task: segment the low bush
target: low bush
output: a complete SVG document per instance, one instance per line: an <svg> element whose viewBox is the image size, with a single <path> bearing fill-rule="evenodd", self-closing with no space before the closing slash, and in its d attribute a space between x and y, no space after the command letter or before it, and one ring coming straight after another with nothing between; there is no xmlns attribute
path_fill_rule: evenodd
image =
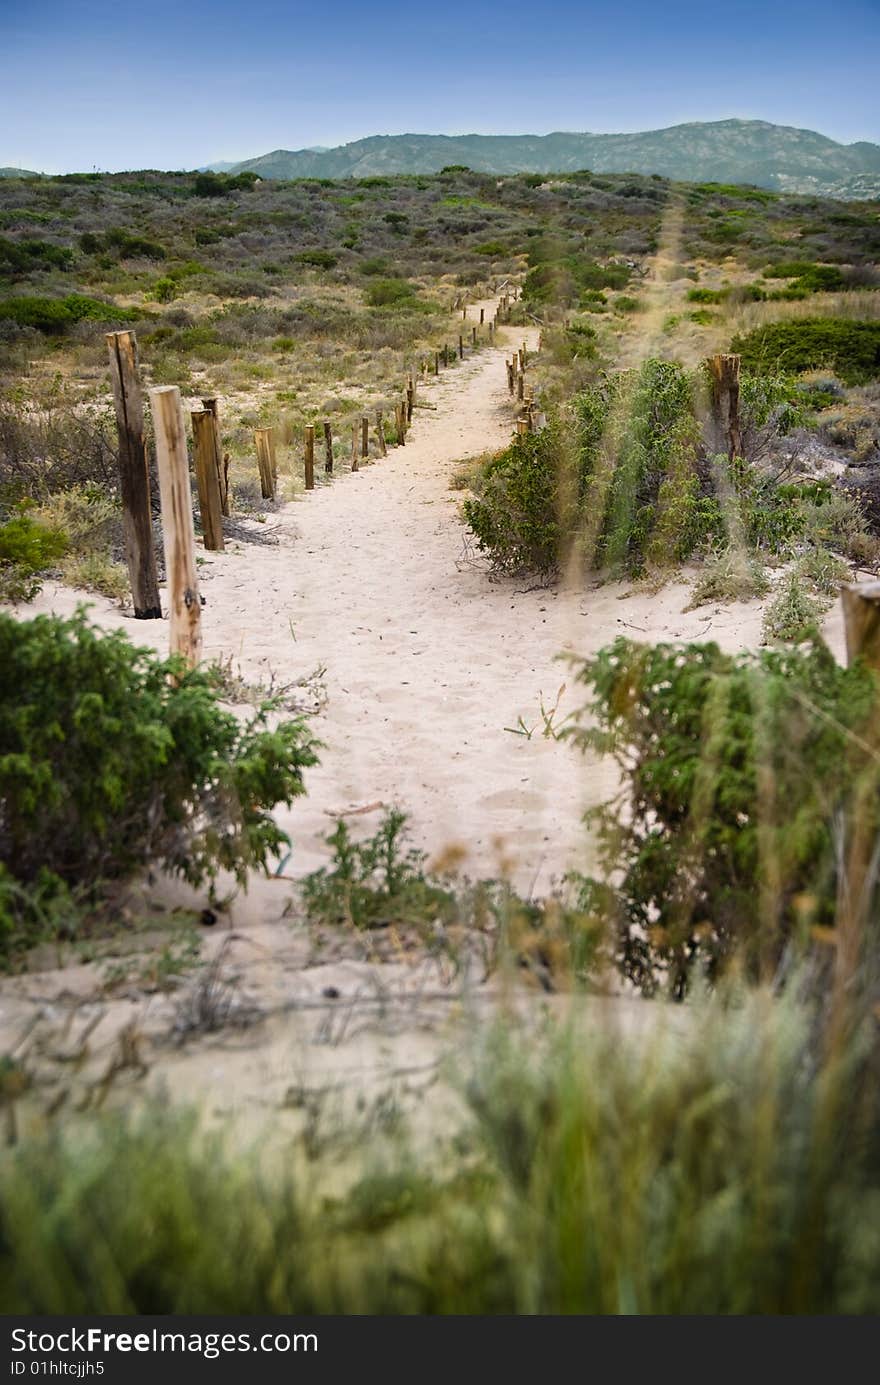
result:
<svg viewBox="0 0 880 1385"><path fill-rule="evenodd" d="M622 972L647 995L662 989L680 999L699 975L714 981L732 958L752 977L774 974L790 946L809 947L815 928L834 925L838 884L840 815L857 785L870 775L876 803L876 764L863 732L874 712L878 691L876 675L860 663L844 669L818 640L805 648L736 655L723 654L716 644L647 646L619 639L592 658L573 661L578 680L591 690L590 701L564 733L583 749L612 755L621 775L620 795L587 815L597 831L602 865L607 874L608 915Z"/></svg>
<svg viewBox="0 0 880 1385"><path fill-rule="evenodd" d="M797 644L816 636L823 612L823 606L803 588L798 572L794 571L785 578L779 590L765 612L762 628L762 637L765 644L773 641Z"/></svg>
<svg viewBox="0 0 880 1385"><path fill-rule="evenodd" d="M365 300L370 307L394 307L400 305L410 306L411 300L415 299L415 291L412 285L405 280L397 278L378 279L369 285L365 292Z"/></svg>
<svg viewBox="0 0 880 1385"><path fill-rule="evenodd" d="M250 869L262 869L287 840L271 816L271 808L303 794L303 770L316 762L315 742L301 720L270 726L268 704L244 725L219 705L209 674L131 645L121 632L103 633L91 627L82 611L69 620L43 616L24 623L0 615L0 863L23 888L54 880L60 887L96 889L106 879L123 879L152 863L197 885L212 880L220 869L229 870L241 884ZM0 940L12 931L14 920L0 917Z"/></svg>
<svg viewBox="0 0 880 1385"><path fill-rule="evenodd" d="M360 842L353 840L344 819L338 820L335 830L326 840L332 852L332 864L306 877L301 888L309 921L365 929L393 926L425 926L452 917L456 911L455 898L443 884L425 871L426 854L405 846L406 816L393 808L386 813L378 830L372 837Z"/></svg>
<svg viewBox="0 0 880 1385"><path fill-rule="evenodd" d="M733 339L730 350L741 355L743 369L756 372L778 370L789 374L829 368L848 385L863 384L880 377L880 322L832 318L800 318L768 324Z"/></svg>
<svg viewBox="0 0 880 1385"><path fill-rule="evenodd" d="M0 320L8 320L22 327L29 327L49 335L64 333L81 321L93 321L107 324L124 323L133 319L130 310L121 309L112 304L80 294L70 294L61 298L26 296L0 300Z"/></svg>
<svg viewBox="0 0 880 1385"><path fill-rule="evenodd" d="M64 554L68 546L68 538L62 530L40 523L27 509L22 508L0 524L0 600L12 602L27 601L36 596L42 586L41 575Z"/></svg>
<svg viewBox="0 0 880 1385"><path fill-rule="evenodd" d="M769 582L763 565L754 554L742 545L730 545L708 557L694 588L689 609L713 602L747 601L766 594L769 589Z"/></svg>

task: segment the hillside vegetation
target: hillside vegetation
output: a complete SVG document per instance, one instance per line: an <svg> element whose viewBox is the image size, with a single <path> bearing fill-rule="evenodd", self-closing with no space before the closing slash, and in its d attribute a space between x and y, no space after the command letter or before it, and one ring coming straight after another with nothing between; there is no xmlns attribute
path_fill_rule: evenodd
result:
<svg viewBox="0 0 880 1385"><path fill-rule="evenodd" d="M522 172L560 172L588 168L598 172L656 174L679 180L717 179L727 182L750 183L781 191L815 193L838 197L876 197L880 188L880 147L864 141L845 146L815 132L753 120L733 119L715 122L694 122L653 131L622 134L556 133L545 135L441 135L413 134L369 137L333 149L278 150L231 166L237 171L248 169L268 178L319 177L352 177L439 172L445 165L459 163L483 172L506 175Z"/></svg>

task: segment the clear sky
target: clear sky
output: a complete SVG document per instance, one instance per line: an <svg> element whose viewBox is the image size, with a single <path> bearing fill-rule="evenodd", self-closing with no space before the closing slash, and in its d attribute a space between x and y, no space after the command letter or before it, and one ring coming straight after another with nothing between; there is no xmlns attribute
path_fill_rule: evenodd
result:
<svg viewBox="0 0 880 1385"><path fill-rule="evenodd" d="M556 130L624 131L736 116L816 129L844 142L880 139L880 0L617 0L616 4L582 0L359 0L174 0L0 0L0 163L49 172L150 167L190 168L220 159L242 159L280 148L333 145L376 133L544 133Z"/></svg>

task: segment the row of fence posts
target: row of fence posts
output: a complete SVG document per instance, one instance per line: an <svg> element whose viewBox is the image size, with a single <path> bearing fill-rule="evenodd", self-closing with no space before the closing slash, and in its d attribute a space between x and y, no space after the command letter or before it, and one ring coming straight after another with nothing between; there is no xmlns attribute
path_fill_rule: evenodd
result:
<svg viewBox="0 0 880 1385"><path fill-rule="evenodd" d="M187 440L180 388L166 385L149 390L154 428L168 595L171 651L196 664L201 652L200 612ZM162 618L153 536L148 457L136 335L131 331L106 334L119 442L119 474L125 546L135 618L142 619ZM223 451L217 398L203 397L201 409L192 411L193 461L205 549L224 551L223 518L230 516L229 455ZM277 486L276 429L270 426L253 430L262 497L273 500ZM416 400L416 375L412 373L393 411L397 444L405 447ZM354 473L370 456L370 417L364 414L352 426L351 469ZM307 424L304 433L304 480L307 491L315 488L316 425ZM430 361L422 358L419 369L423 377L456 359L455 349L446 342ZM332 421L323 419L324 473L332 477L334 466ZM381 459L389 455L382 409L375 412L376 451ZM512 297L504 294L488 327L489 344L493 343L499 314L507 314ZM477 324L472 324L470 347L479 345ZM458 338L458 360L465 356L465 335ZM480 308L479 325L485 325L485 308ZM468 307L463 305L462 320L467 320Z"/></svg>

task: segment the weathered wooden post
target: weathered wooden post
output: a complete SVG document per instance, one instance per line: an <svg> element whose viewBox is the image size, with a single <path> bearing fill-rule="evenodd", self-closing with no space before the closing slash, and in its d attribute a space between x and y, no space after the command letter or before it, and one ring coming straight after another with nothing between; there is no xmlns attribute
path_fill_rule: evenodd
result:
<svg viewBox="0 0 880 1385"><path fill-rule="evenodd" d="M717 354L706 359L710 378L712 413L716 447L726 443L729 460L733 461L734 457L742 454L742 441L739 406L741 357L735 354Z"/></svg>
<svg viewBox="0 0 880 1385"><path fill-rule="evenodd" d="M228 478L229 455L223 453L219 417L218 401L216 397L202 398L202 408L212 414L215 440L215 454L222 515L229 517L230 512Z"/></svg>
<svg viewBox="0 0 880 1385"><path fill-rule="evenodd" d="M412 422L414 403L414 395L415 393L413 379L411 377L406 390L406 419L408 424Z"/></svg>
<svg viewBox="0 0 880 1385"><path fill-rule="evenodd" d="M268 428L254 429L254 437L256 448L262 497L268 499L274 499L275 490L271 448Z"/></svg>
<svg viewBox="0 0 880 1385"><path fill-rule="evenodd" d="M524 376L521 370L517 374L517 397L518 401L523 401L524 397Z"/></svg>
<svg viewBox="0 0 880 1385"><path fill-rule="evenodd" d="M195 543L184 418L179 388L175 386L153 388L149 393L154 427L161 508L170 624L170 647L172 654L181 654L191 667L199 663L202 648L201 609L195 553Z"/></svg>
<svg viewBox="0 0 880 1385"><path fill-rule="evenodd" d="M484 307L480 307L480 325L484 325L485 315L485 311Z"/></svg>
<svg viewBox="0 0 880 1385"><path fill-rule="evenodd" d="M475 349L477 345L477 327L474 325L472 328L472 344Z"/></svg>
<svg viewBox="0 0 880 1385"><path fill-rule="evenodd" d="M506 364L508 387L509 393L513 396L515 389L515 370L513 360L507 360Z"/></svg>
<svg viewBox="0 0 880 1385"><path fill-rule="evenodd" d="M360 427L359 422L355 421L352 424L351 459L351 472L358 472L359 468L359 448L358 444Z"/></svg>
<svg viewBox="0 0 880 1385"><path fill-rule="evenodd" d="M489 335L490 343L494 343L495 323L494 318L489 324Z"/></svg>
<svg viewBox="0 0 880 1385"><path fill-rule="evenodd" d="M149 475L146 449L143 406L138 369L137 341L133 331L107 334L107 340L119 446L118 470L123 514L124 541L135 618L154 619L162 616L152 529Z"/></svg>
<svg viewBox="0 0 880 1385"><path fill-rule="evenodd" d="M458 340L458 351L459 359L464 359L464 346L463 337L460 333Z"/></svg>
<svg viewBox="0 0 880 1385"><path fill-rule="evenodd" d="M440 365L440 352L436 351L434 359L434 375L437 376L439 375Z"/></svg>
<svg viewBox="0 0 880 1385"><path fill-rule="evenodd" d="M516 420L515 427L517 436L522 436L530 432L528 420L525 418L520 418Z"/></svg>
<svg viewBox="0 0 880 1385"><path fill-rule="evenodd" d="M462 320L466 320L467 316L467 306L465 305L462 309Z"/></svg>
<svg viewBox="0 0 880 1385"><path fill-rule="evenodd" d="M216 467L214 420L209 410L191 412L194 447L194 462L202 525L204 547L211 551L223 551L224 547L219 482Z"/></svg>
<svg viewBox="0 0 880 1385"><path fill-rule="evenodd" d="M361 456L365 461L369 456L369 421L368 416L364 415L361 420Z"/></svg>
<svg viewBox="0 0 880 1385"><path fill-rule="evenodd" d="M387 445L384 432L383 414L380 409L376 415L376 428L378 444L381 457L387 457Z"/></svg>
<svg viewBox="0 0 880 1385"><path fill-rule="evenodd" d="M315 485L314 458L315 430L314 425L310 424L305 426L304 443L304 472L305 486L307 490L314 489Z"/></svg>
<svg viewBox="0 0 880 1385"><path fill-rule="evenodd" d="M333 473L333 445L331 424L329 419L323 420L323 429L325 449L325 473L329 475Z"/></svg>

